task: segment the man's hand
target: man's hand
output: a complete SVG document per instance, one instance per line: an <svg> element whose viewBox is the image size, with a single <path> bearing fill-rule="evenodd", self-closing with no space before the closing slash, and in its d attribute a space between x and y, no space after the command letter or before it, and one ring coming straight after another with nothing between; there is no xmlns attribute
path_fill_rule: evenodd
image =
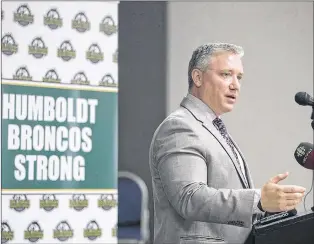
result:
<svg viewBox="0 0 314 244"><path fill-rule="evenodd" d="M304 187L293 185L278 185L278 182L282 181L287 177L289 173L287 173L278 175L272 178L265 184L261 190L261 205L264 211L271 212L277 212L288 211L293 209L301 202L306 190Z"/></svg>

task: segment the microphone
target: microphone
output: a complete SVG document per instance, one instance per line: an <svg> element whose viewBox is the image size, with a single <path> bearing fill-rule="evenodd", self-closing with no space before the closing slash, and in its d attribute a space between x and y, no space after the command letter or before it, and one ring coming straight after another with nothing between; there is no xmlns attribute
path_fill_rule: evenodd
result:
<svg viewBox="0 0 314 244"><path fill-rule="evenodd" d="M309 169L314 170L314 157L313 144L305 142L301 142L295 151L294 156L296 160L301 166L306 168Z"/></svg>
<svg viewBox="0 0 314 244"><path fill-rule="evenodd" d="M295 102L302 106L314 106L314 101L313 97L311 97L308 93L304 92L298 92L297 94L296 92L295 98Z"/></svg>

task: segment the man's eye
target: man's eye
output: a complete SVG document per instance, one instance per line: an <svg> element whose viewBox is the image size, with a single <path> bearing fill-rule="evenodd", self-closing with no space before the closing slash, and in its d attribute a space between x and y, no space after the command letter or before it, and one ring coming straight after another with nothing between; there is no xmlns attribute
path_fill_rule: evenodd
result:
<svg viewBox="0 0 314 244"><path fill-rule="evenodd" d="M238 76L237 79L240 81L242 78L242 76Z"/></svg>
<svg viewBox="0 0 314 244"><path fill-rule="evenodd" d="M231 76L231 73L222 73L222 76L226 78L227 77Z"/></svg>

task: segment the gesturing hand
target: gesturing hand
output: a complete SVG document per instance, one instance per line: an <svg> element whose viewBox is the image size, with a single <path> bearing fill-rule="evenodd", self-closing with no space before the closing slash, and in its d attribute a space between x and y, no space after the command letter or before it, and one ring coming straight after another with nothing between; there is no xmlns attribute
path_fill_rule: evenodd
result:
<svg viewBox="0 0 314 244"><path fill-rule="evenodd" d="M287 173L278 175L272 178L265 184L261 190L261 205L264 211L271 212L275 212L288 211L293 209L301 202L306 190L304 187L293 185L280 185L277 183L283 180L287 177L289 173Z"/></svg>

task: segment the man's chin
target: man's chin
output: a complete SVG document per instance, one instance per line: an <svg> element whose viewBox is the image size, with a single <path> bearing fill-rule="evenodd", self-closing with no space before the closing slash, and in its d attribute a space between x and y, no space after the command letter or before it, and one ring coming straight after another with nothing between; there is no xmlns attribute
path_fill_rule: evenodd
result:
<svg viewBox="0 0 314 244"><path fill-rule="evenodd" d="M224 111L222 112L227 113L232 111L234 107L234 104L226 104L224 107Z"/></svg>

